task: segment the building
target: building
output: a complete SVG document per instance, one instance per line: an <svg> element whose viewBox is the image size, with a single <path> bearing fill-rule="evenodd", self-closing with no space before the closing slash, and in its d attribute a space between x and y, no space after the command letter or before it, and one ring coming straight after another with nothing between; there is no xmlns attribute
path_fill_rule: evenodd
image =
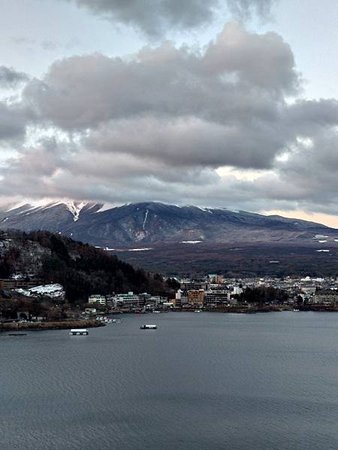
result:
<svg viewBox="0 0 338 450"><path fill-rule="evenodd" d="M88 301L89 304L99 304L103 306L105 306L107 302L105 296L96 294L97 295L93 295L89 296Z"/></svg>
<svg viewBox="0 0 338 450"><path fill-rule="evenodd" d="M188 302L189 305L197 307L203 307L205 295L205 291L202 289L198 289L200 290L189 290L187 294Z"/></svg>
<svg viewBox="0 0 338 450"><path fill-rule="evenodd" d="M144 298L141 299L139 295L137 295L132 292L127 292L129 293L122 294L118 294L113 298L114 304L117 307L130 307L128 308L135 307L143 307L144 305Z"/></svg>
<svg viewBox="0 0 338 450"><path fill-rule="evenodd" d="M216 306L220 305L229 304L230 302L230 293L223 291L208 291L205 296L204 303L207 306Z"/></svg>
<svg viewBox="0 0 338 450"><path fill-rule="evenodd" d="M203 290L207 290L208 288L208 282L207 282L203 279L196 279L192 280L188 279L185 279L181 281L181 289L184 291L194 290L198 290L202 289Z"/></svg>
<svg viewBox="0 0 338 450"><path fill-rule="evenodd" d="M309 302L309 303L314 304L329 305L335 307L338 305L338 295L336 291L333 291L329 292L319 293L313 296Z"/></svg>
<svg viewBox="0 0 338 450"><path fill-rule="evenodd" d="M211 284L222 284L224 281L224 277L222 275L216 274L208 274L208 279Z"/></svg>

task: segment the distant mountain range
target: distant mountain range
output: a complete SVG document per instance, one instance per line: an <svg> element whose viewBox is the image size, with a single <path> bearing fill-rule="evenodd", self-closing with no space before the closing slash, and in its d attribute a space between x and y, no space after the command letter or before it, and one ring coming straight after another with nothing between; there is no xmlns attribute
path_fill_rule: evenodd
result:
<svg viewBox="0 0 338 450"><path fill-rule="evenodd" d="M270 248L267 262L262 264L270 269L281 264L279 252L284 249L285 257L306 248L310 253L311 267L313 267L313 259L327 257L331 263L338 247L338 230L316 223L277 216L267 216L241 211L237 212L219 208L200 208L193 206L182 207L153 202L132 204L115 207L109 207L99 203L59 202L36 206L27 204L19 205L8 210L0 211L0 229L19 229L25 231L46 230L63 234L77 240L104 248L109 251L120 253L120 257L153 270L161 269L165 271L178 271L183 272L210 270L227 270L229 255L219 255L222 248L226 253L243 252L243 258L247 260L248 251L256 258L263 252ZM244 271L250 270L245 264ZM279 249L276 254L273 248ZM257 273L257 267L252 270Z"/></svg>

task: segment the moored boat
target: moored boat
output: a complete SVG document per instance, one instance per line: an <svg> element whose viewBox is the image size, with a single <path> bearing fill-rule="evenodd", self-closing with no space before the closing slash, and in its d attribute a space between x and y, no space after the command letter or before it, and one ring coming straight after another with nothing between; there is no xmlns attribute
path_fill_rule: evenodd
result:
<svg viewBox="0 0 338 450"><path fill-rule="evenodd" d="M145 324L141 326L140 329L157 329L157 325L151 324Z"/></svg>
<svg viewBox="0 0 338 450"><path fill-rule="evenodd" d="M81 336L88 335L88 330L86 329L71 329L69 334L72 336Z"/></svg>

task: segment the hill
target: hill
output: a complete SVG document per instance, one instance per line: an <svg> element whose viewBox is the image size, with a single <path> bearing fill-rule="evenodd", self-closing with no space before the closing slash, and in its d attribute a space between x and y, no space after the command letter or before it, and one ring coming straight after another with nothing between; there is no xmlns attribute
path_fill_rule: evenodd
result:
<svg viewBox="0 0 338 450"><path fill-rule="evenodd" d="M121 261L115 256L87 244L83 244L61 235L40 231L27 233L16 231L0 232L0 278L6 278L16 273L20 273L22 277L35 277L47 283L59 283L64 286L68 302L86 302L89 295L98 293L103 294L108 294L132 291L137 293L142 292L163 293L171 289L162 280L161 275L152 275L141 269L134 269L130 264Z"/></svg>

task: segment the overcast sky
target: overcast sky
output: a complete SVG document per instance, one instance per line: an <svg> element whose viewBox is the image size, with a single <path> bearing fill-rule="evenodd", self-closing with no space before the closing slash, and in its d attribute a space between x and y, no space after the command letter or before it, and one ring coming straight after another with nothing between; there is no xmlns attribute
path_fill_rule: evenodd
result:
<svg viewBox="0 0 338 450"><path fill-rule="evenodd" d="M65 198L114 203L157 201L273 213L316 220L338 227L338 1L324 0L177 0L0 0L0 202Z"/></svg>

